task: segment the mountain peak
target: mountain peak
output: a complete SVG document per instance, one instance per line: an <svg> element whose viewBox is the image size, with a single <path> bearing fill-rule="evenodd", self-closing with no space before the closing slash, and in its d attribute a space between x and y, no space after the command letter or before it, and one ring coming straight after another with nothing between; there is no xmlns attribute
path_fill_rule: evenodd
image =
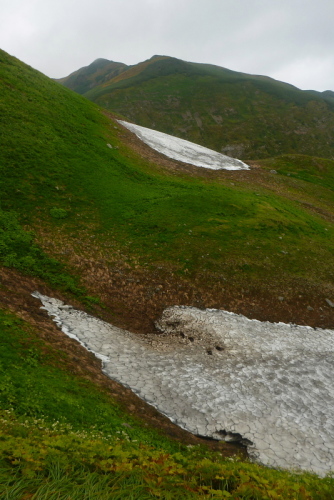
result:
<svg viewBox="0 0 334 500"><path fill-rule="evenodd" d="M161 55L156 55L158 54L154 55L148 60L152 60L150 61L157 59L165 58L169 58L171 56Z"/></svg>
<svg viewBox="0 0 334 500"><path fill-rule="evenodd" d="M188 62L174 57L154 54L151 58L131 66L99 59L89 67L80 69L80 77L63 79L62 83L103 107L120 114L138 125L149 128L200 144L221 153L244 160L266 158L284 154L296 153L331 158L333 154L334 92L302 91L294 86L262 75L247 74L208 64ZM312 118L308 109L312 107Z"/></svg>
<svg viewBox="0 0 334 500"><path fill-rule="evenodd" d="M113 62L109 60L104 58L98 58L94 60L92 64L97 63L106 63Z"/></svg>

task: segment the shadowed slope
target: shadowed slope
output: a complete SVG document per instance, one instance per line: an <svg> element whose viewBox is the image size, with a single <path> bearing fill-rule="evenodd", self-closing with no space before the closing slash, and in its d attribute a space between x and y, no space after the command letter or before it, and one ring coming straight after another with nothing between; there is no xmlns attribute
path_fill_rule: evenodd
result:
<svg viewBox="0 0 334 500"><path fill-rule="evenodd" d="M102 82L95 79L89 91L83 91L79 85L72 86L72 76L62 79L61 83L84 95L105 108L120 113L128 119L140 125L183 138L231 156L242 159L263 158L286 153L290 154L297 153L332 158L334 142L334 101L331 92L302 91L291 85L264 76L250 75L207 64L190 63L175 58L163 56L154 56L149 60L130 67L116 76L108 78L106 74Z"/></svg>

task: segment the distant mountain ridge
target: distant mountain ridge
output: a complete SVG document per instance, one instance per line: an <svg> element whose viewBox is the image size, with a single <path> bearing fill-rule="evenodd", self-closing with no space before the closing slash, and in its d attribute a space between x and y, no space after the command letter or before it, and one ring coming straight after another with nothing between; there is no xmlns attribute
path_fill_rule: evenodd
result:
<svg viewBox="0 0 334 500"><path fill-rule="evenodd" d="M58 81L103 107L120 114L127 119L137 124L186 139L231 156L243 159L259 159L285 154L303 154L334 158L334 92L330 90L323 92L301 90L291 85L265 76L245 74L214 65L193 63L167 56L156 55L146 61L131 66L99 58L91 64Z"/></svg>
<svg viewBox="0 0 334 500"><path fill-rule="evenodd" d="M64 85L80 94L84 94L93 88L113 78L123 71L127 67L125 64L111 61L101 58L99 58L89 65L76 71L67 77L56 80Z"/></svg>

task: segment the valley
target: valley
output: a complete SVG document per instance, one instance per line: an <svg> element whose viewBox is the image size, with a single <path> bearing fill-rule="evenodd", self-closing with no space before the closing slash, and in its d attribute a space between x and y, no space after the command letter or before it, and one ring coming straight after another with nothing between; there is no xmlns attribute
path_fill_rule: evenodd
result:
<svg viewBox="0 0 334 500"><path fill-rule="evenodd" d="M130 391L102 374L100 361L56 328L31 294L36 290L118 327L151 338L160 336L155 323L167 307L174 306L221 309L256 320L288 323L333 330L334 276L334 161L332 157L332 102L323 96L304 94L264 80L264 88L271 85L302 100L301 108L289 101L295 113L307 109L315 127L292 147L289 137L282 147L276 146L283 137L279 130L272 143L260 127L255 134L269 145L265 152L261 144L236 156L249 165L249 170L212 170L171 159L150 148L118 121L126 119L151 128L158 122L145 104L149 118L140 119L134 105L132 114L111 104L112 111L101 108L2 51L0 55L1 114L0 187L0 248L1 272L0 284L2 348L0 399L3 423L2 462L7 489L13 487L15 473L25 480L25 495L51 480L49 465L57 456L75 484L75 474L82 465L89 474L109 470L110 481L117 481L119 471L124 472L123 497L135 476L139 480L142 497L155 498L173 485L175 498L182 498L178 484L186 484L189 498L213 498L229 494L235 498L247 498L247 491L257 491L264 499L270 487L285 498L332 498L333 479L268 469L248 462L226 461L226 456L245 455L245 448L221 442L206 441L177 427ZM110 67L119 89L133 89L133 78L141 85L160 81L154 73L158 66L162 75L179 68L173 79L178 81L189 67L159 57L139 68ZM83 462L76 458L71 466L67 458L77 451L61 429L53 439L63 443L57 452L50 439L45 446L46 462L35 440L33 420L42 418L51 426L56 420L76 426L77 432L87 432L87 441L81 441ZM196 133L185 134L188 139L233 157L233 148L224 152L219 144L201 137ZM39 385L39 370L65 370L54 375L54 396L47 384ZM89 385L92 397L62 384L62 376L78 380L78 387ZM119 444L115 436L133 426L136 430ZM237 126L225 144L234 146L241 133ZM15 443L15 436L22 436L22 448L29 450L26 460ZM89 399L103 393L104 408ZM170 134L175 130L166 125L155 128ZM25 432L20 426L27 418L30 427ZM124 446L117 457L109 450ZM179 123L171 111L167 121ZM242 120L251 131L252 127L244 114ZM47 431L41 430L40 441L46 439ZM101 444L111 438L108 451ZM97 448L90 452L89 438ZM103 434L94 436L93 426ZM157 115L168 116L160 107ZM265 114L265 107L257 109L257 113ZM221 70L208 69L210 75ZM72 419L71 406L76 409Z"/></svg>

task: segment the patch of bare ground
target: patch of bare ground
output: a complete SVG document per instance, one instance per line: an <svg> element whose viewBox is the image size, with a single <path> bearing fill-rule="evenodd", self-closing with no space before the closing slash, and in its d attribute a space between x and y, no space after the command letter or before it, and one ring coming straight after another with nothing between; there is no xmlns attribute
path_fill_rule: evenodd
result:
<svg viewBox="0 0 334 500"><path fill-rule="evenodd" d="M38 290L42 293L62 300L68 303L68 298L56 292L40 280L25 276L13 270L5 268L0 268L0 307L13 312L33 326L36 333L46 344L66 354L63 358L63 365L69 372L88 380L122 406L126 412L141 420L143 424L155 428L172 439L187 445L203 445L221 453L222 456L228 457L237 455L244 458L247 456L246 451L243 446L199 438L175 425L168 419L138 397L129 389L110 379L101 372L101 361L74 340L65 335L50 319L46 311L41 310L41 302L30 295L34 290ZM79 309L84 309L80 303L72 299L70 304Z"/></svg>
<svg viewBox="0 0 334 500"><path fill-rule="evenodd" d="M324 293L323 288L303 282L277 283L260 283L256 286L247 286L243 279L228 282L222 278L208 274L191 279L177 276L174 272L167 269L129 269L118 262L116 266L94 261L80 259L76 264L80 267L80 273L84 278L85 285L102 299L114 316L111 320L120 326L136 332L145 333L154 331L154 323L166 307L177 305L185 305L198 307L223 309L263 321L284 322L326 328L334 328L333 309L325 302L326 296L333 297L333 291L328 286L328 294Z"/></svg>
<svg viewBox="0 0 334 500"><path fill-rule="evenodd" d="M163 263L144 266L135 263L131 265L127 262L128 256L123 254L116 246L108 246L91 238L83 232L79 239L70 241L61 231L56 232L45 225L35 229L38 242L48 254L63 260L64 256L75 274L82 277L82 282L87 288L89 294L97 296L106 307L96 309L95 313L116 326L138 333L157 333L154 324L166 307L177 305L223 309L255 319L265 321L290 323L322 328L334 328L334 312L325 299L334 297L334 287L331 281L315 283L302 278L289 279L277 276L271 280L252 280L240 270L229 277L216 273L204 272L191 276L181 275L173 268Z"/></svg>

